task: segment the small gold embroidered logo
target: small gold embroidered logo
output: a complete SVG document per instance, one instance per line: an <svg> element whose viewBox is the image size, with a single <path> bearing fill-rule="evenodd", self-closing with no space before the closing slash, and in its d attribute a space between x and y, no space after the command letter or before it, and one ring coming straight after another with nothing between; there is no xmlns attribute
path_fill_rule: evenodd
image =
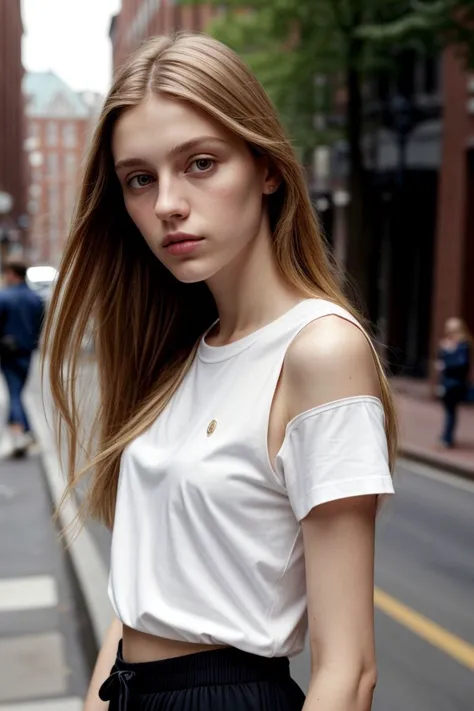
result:
<svg viewBox="0 0 474 711"><path fill-rule="evenodd" d="M209 424L207 428L207 435L208 437L212 435L215 431L217 426L217 422L214 418Z"/></svg>

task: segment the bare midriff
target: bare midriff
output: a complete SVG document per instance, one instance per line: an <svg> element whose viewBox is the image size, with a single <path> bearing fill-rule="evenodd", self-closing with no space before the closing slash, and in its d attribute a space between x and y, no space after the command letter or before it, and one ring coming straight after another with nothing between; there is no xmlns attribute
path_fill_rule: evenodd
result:
<svg viewBox="0 0 474 711"><path fill-rule="evenodd" d="M198 644L176 641L158 637L139 631L123 625L123 645L122 652L124 660L129 663L137 663L157 661L188 655L201 652L224 648L226 645L212 645Z"/></svg>

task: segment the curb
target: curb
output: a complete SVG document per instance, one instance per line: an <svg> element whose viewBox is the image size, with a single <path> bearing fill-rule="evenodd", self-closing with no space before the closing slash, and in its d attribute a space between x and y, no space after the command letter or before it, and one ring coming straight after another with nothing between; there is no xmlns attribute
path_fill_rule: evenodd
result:
<svg viewBox="0 0 474 711"><path fill-rule="evenodd" d="M70 559L83 598L97 649L101 648L103 640L114 615L107 594L108 572L101 558L90 532L84 527L78 535L74 536L69 532L65 534L65 550ZM65 486L65 482L52 433L45 416L42 400L26 390L24 397L26 408L40 447L40 455L47 484L54 507L58 508ZM71 497L62 508L59 516L60 528L65 530L75 518L78 509Z"/></svg>
<svg viewBox="0 0 474 711"><path fill-rule="evenodd" d="M405 446L401 445L399 451L399 457L421 463L437 470L443 470L468 480L474 480L474 469L469 466L446 457L441 454L437 455L434 453L427 453L424 449L411 445Z"/></svg>

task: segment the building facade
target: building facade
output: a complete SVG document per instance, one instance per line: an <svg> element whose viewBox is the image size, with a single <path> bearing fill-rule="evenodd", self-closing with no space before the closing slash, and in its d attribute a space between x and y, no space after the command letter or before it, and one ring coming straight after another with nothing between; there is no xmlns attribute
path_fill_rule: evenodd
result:
<svg viewBox="0 0 474 711"><path fill-rule="evenodd" d="M120 66L129 54L137 48L142 41L152 36L170 33L179 30L203 31L209 22L218 10L213 6L205 3L198 5L181 5L172 0L122 0L122 9L112 20L110 31L113 55L113 68Z"/></svg>
<svg viewBox="0 0 474 711"><path fill-rule="evenodd" d="M437 204L437 223L432 318L432 355L436 352L437 344L442 333L445 320L452 316L460 316L465 320L470 330L474 333L474 123L474 75L465 70L454 49L450 49L444 54L443 76L444 111L443 124L442 165Z"/></svg>
<svg viewBox="0 0 474 711"><path fill-rule="evenodd" d="M23 31L19 0L0 0L0 192L3 196L0 201L0 227L2 250L2 257L9 249L11 242L21 245L26 239L27 220L26 215L26 199L27 167L23 149L24 135L24 122L23 99L21 89L23 74L21 55L21 46Z"/></svg>
<svg viewBox="0 0 474 711"><path fill-rule="evenodd" d="M398 86L393 86L382 76L378 99L384 105L382 127L368 136L365 147L366 163L371 181L373 284L373 320L377 323L379 339L387 345L387 360L393 372L416 377L437 379L434 364L445 321L452 316L462 317L474 333L474 156L474 75L466 71L456 50L448 48L437 58L423 58L401 67Z"/></svg>
<svg viewBox="0 0 474 711"><path fill-rule="evenodd" d="M23 88L25 97L27 128L27 139L25 144L29 158L30 174L28 209L30 216L30 252L29 257L32 262L58 266L69 229L71 217L75 205L83 161L90 136L92 121L100 104L96 95L78 94L73 91L53 72L32 72L25 75Z"/></svg>

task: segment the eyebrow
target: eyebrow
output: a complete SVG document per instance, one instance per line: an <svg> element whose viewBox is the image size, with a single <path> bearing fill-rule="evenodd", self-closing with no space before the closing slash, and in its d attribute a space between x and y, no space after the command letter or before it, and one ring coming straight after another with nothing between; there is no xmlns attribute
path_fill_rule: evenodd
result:
<svg viewBox="0 0 474 711"><path fill-rule="evenodd" d="M167 158L175 158L180 155L196 148L204 142L213 142L228 145L228 142L215 136L202 136L179 144L171 149L167 154ZM142 165L145 161L139 158L130 158L126 159L120 160L115 164L115 170L126 167L135 167L138 165Z"/></svg>

